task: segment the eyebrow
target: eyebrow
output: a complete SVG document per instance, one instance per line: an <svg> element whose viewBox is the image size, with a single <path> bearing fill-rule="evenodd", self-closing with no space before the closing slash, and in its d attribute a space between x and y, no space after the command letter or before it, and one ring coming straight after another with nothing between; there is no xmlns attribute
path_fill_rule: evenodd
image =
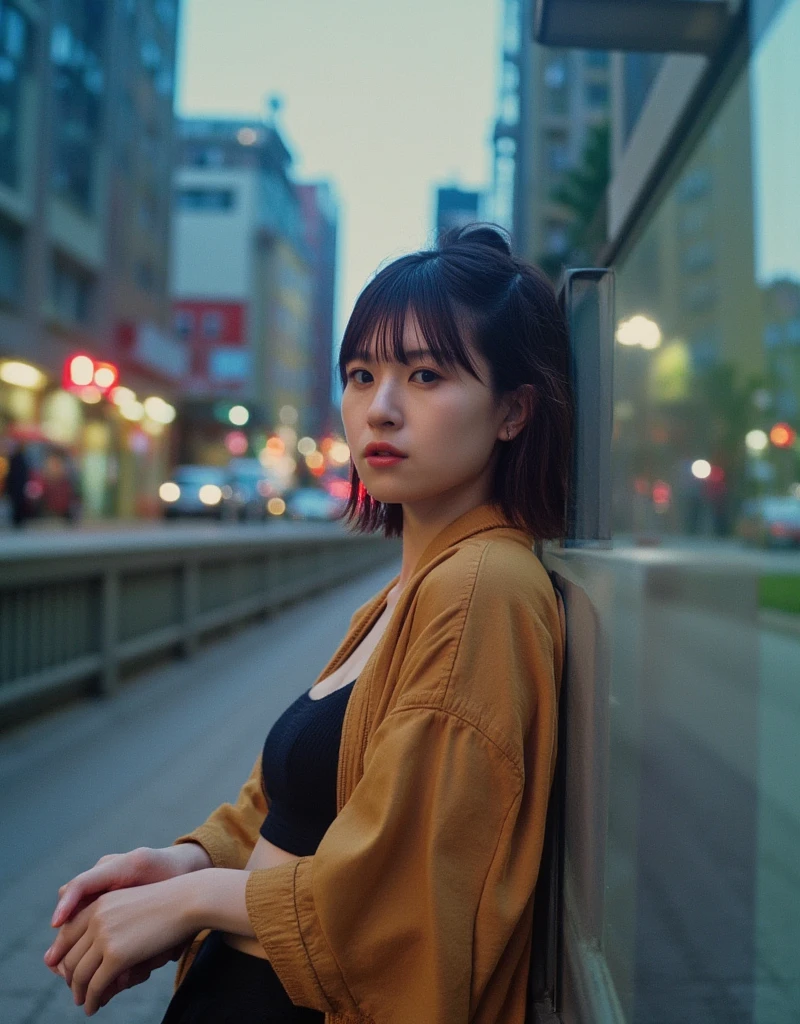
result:
<svg viewBox="0 0 800 1024"><path fill-rule="evenodd" d="M404 354L409 361L420 358L432 357L432 353L429 349L421 348L404 350ZM375 361L370 355L365 354L352 357L348 362L359 361L370 363Z"/></svg>

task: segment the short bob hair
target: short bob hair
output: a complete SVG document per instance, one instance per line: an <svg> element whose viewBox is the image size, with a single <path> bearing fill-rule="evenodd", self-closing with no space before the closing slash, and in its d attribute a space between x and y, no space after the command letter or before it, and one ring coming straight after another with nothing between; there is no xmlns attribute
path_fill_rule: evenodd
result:
<svg viewBox="0 0 800 1024"><path fill-rule="evenodd" d="M367 358L373 337L376 348L374 358L405 363L403 336L407 316L412 313L436 363L449 369L459 366L480 380L464 342L469 338L489 364L492 388L496 400L526 384L519 397L528 403L529 416L525 426L512 441L500 441L491 499L513 523L538 540L564 537L573 425L572 398L568 372L569 354L568 327L549 279L536 267L514 257L507 239L492 225L471 225L442 234L436 248L404 255L378 271L359 295L345 331L337 363L343 389L347 383L347 363ZM402 504L381 503L367 493L351 460L349 498L341 516L359 533L382 531L386 537L402 535Z"/></svg>

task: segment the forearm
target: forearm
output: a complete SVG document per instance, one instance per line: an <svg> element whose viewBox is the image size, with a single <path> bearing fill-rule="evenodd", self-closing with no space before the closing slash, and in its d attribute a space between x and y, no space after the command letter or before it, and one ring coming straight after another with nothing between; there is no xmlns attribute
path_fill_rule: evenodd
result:
<svg viewBox="0 0 800 1024"><path fill-rule="evenodd" d="M185 872L193 872L204 869L211 868L213 864L210 856L203 846L196 842L186 842L169 848L173 856L185 866Z"/></svg>
<svg viewBox="0 0 800 1024"><path fill-rule="evenodd" d="M207 928L217 929L245 937L254 938L255 932L250 922L245 901L245 890L250 871L212 867L199 870L182 877L180 881L185 885L187 892L186 912L195 931Z"/></svg>

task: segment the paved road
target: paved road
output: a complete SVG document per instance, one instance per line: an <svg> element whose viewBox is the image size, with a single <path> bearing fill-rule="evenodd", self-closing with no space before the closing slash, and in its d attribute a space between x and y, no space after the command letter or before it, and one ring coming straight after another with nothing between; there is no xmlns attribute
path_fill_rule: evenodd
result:
<svg viewBox="0 0 800 1024"><path fill-rule="evenodd" d="M218 803L234 797L248 773L272 722L298 693L311 685L347 628L352 612L400 569L391 565L290 609L268 621L204 649L195 661L168 663L128 684L113 701L76 704L0 736L0 1020L4 1024L62 1024L87 1019L62 982L44 967L41 957L53 937L49 922L59 885L106 853L123 851L139 845L162 846L200 822ZM147 983L117 996L98 1017L109 1024L158 1024L171 993L174 964L155 973Z"/></svg>

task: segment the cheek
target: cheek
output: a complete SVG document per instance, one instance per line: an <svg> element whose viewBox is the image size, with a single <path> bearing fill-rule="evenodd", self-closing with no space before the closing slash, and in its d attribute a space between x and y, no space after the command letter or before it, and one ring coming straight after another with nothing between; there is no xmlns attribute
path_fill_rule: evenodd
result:
<svg viewBox="0 0 800 1024"><path fill-rule="evenodd" d="M484 462L493 446L495 440L491 426L492 409L489 403L480 397L456 394L426 411L427 427L425 433L440 443L432 443L428 450L437 462L444 460L461 464L470 464Z"/></svg>

